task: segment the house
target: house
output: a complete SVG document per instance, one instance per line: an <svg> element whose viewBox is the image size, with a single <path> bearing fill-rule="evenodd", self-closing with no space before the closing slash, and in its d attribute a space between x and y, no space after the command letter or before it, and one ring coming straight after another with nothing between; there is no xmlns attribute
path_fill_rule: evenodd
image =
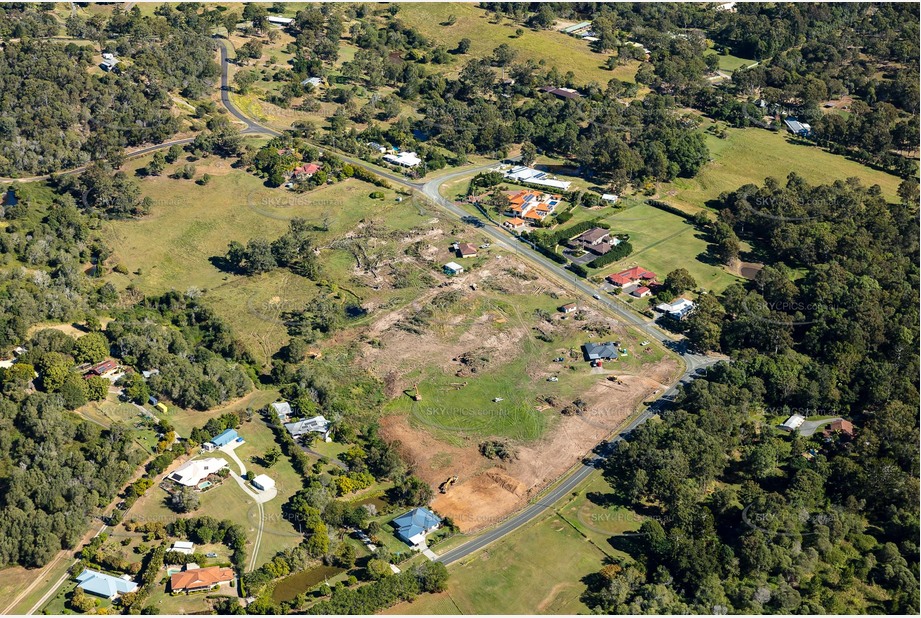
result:
<svg viewBox="0 0 921 618"><path fill-rule="evenodd" d="M293 23L295 19L290 18L274 16L270 16L266 19L269 23L282 26L287 26Z"/></svg>
<svg viewBox="0 0 921 618"><path fill-rule="evenodd" d="M598 255L603 255L607 253L614 247L620 244L621 240L611 236L608 230L596 227L586 231L569 241L569 245L574 248L579 248L590 251Z"/></svg>
<svg viewBox="0 0 921 618"><path fill-rule="evenodd" d="M832 422L823 432L823 437L828 439L837 434L842 435L849 439L854 437L855 431L853 424L849 421L841 419Z"/></svg>
<svg viewBox="0 0 921 618"><path fill-rule="evenodd" d="M102 62L99 66L105 71L109 71L113 70L115 66L119 63L119 59L115 58L114 54L108 53L102 53Z"/></svg>
<svg viewBox="0 0 921 618"><path fill-rule="evenodd" d="M383 159L387 161L400 166L412 168L418 166L422 161L415 152L401 152L403 153L390 154L384 155Z"/></svg>
<svg viewBox="0 0 921 618"><path fill-rule="evenodd" d="M88 371L86 375L91 375L102 376L113 371L117 368L117 363L113 360L109 359L93 365Z"/></svg>
<svg viewBox="0 0 921 618"><path fill-rule="evenodd" d="M211 589L224 584L231 584L235 578L234 571L230 568L213 566L215 567L189 569L173 574L170 578L170 592L191 592Z"/></svg>
<svg viewBox="0 0 921 618"><path fill-rule="evenodd" d="M449 262L442 267L446 275L456 275L460 274L464 272L464 268L460 265L454 262Z"/></svg>
<svg viewBox="0 0 921 618"><path fill-rule="evenodd" d="M560 307L560 311L565 314L574 313L577 309L576 303L569 303Z"/></svg>
<svg viewBox="0 0 921 618"><path fill-rule="evenodd" d="M492 171L501 171L506 179L515 182L538 185L567 191L572 183L568 181L563 181L552 179L549 174L526 166L515 166L507 170L496 169Z"/></svg>
<svg viewBox="0 0 921 618"><path fill-rule="evenodd" d="M663 303L658 305L656 309L677 320L682 320L695 308L695 303L687 299L680 298L670 303Z"/></svg>
<svg viewBox="0 0 921 618"><path fill-rule="evenodd" d="M258 489L262 491L267 491L275 487L275 481L270 477L264 474L259 474L252 480L252 484Z"/></svg>
<svg viewBox="0 0 921 618"><path fill-rule="evenodd" d="M605 342L597 344L591 343L587 343L582 346L587 360L591 361L612 359L616 359L619 355L617 342Z"/></svg>
<svg viewBox="0 0 921 618"><path fill-rule="evenodd" d="M526 227L526 222L522 219L518 217L513 217L503 222L503 226L508 229L514 231L520 231Z"/></svg>
<svg viewBox="0 0 921 618"><path fill-rule="evenodd" d="M273 402L270 406L273 410L276 417L281 423L286 423L293 413L291 406L288 402Z"/></svg>
<svg viewBox="0 0 921 618"><path fill-rule="evenodd" d="M321 166L315 163L308 163L310 164L305 164L296 168L292 171L292 175L296 178L309 178L313 176L316 172L320 170Z"/></svg>
<svg viewBox="0 0 921 618"><path fill-rule="evenodd" d="M568 88L559 88L550 86L540 87L540 90L553 95L559 98L568 99L578 99L583 96L576 90Z"/></svg>
<svg viewBox="0 0 921 618"><path fill-rule="evenodd" d="M651 295L651 289L646 286L641 286L634 289L631 293L631 295L638 298L644 298Z"/></svg>
<svg viewBox="0 0 921 618"><path fill-rule="evenodd" d="M148 379L154 375L156 375L160 373L158 369L153 369L149 370L145 370L141 372L143 377L146 379Z"/></svg>
<svg viewBox="0 0 921 618"><path fill-rule="evenodd" d="M807 137L811 134L811 127L809 124L800 122L794 118L790 117L783 119L788 131L798 136Z"/></svg>
<svg viewBox="0 0 921 618"><path fill-rule="evenodd" d="M318 77L309 77L301 82L301 86L311 86L318 89L323 82L322 78Z"/></svg>
<svg viewBox="0 0 921 618"><path fill-rule="evenodd" d="M330 422L321 415L291 423L286 423L285 428L294 439L308 433L318 433L322 434L326 443L331 441L330 435L331 426Z"/></svg>
<svg viewBox="0 0 921 618"><path fill-rule="evenodd" d="M593 246L599 244L609 237L610 231L599 227L594 227L573 238L569 243L584 246Z"/></svg>
<svg viewBox="0 0 921 618"><path fill-rule="evenodd" d="M637 266L611 275L606 278L611 284L621 287L639 283L644 280L650 281L655 280L656 274L641 267Z"/></svg>
<svg viewBox="0 0 921 618"><path fill-rule="evenodd" d="M457 250L458 254L460 258L476 257L477 253L477 248L474 244L470 243L459 243Z"/></svg>
<svg viewBox="0 0 921 618"><path fill-rule="evenodd" d="M509 206L506 212L507 215L537 224L555 211L562 199L562 195L554 195L531 189L527 189L509 194Z"/></svg>
<svg viewBox="0 0 921 618"><path fill-rule="evenodd" d="M243 442L242 438L239 437L237 431L234 429L227 429L222 432L213 438L210 442L216 446L214 447L221 448L236 442Z"/></svg>
<svg viewBox="0 0 921 618"><path fill-rule="evenodd" d="M193 487L198 486L205 478L212 474L216 473L227 466L226 460L219 458L207 458L190 461L166 477L182 486Z"/></svg>
<svg viewBox="0 0 921 618"><path fill-rule="evenodd" d="M793 431L799 428L805 421L805 417L799 414L792 414L784 423L780 425L780 428L789 431Z"/></svg>
<svg viewBox="0 0 921 618"><path fill-rule="evenodd" d="M187 541L175 541L169 551L181 553L186 555L190 555L194 553L195 546L193 542Z"/></svg>
<svg viewBox="0 0 921 618"><path fill-rule="evenodd" d="M82 589L87 593L108 599L113 600L122 594L133 592L139 588L137 584L130 580L129 576L118 577L90 569L84 569L76 578L78 588Z"/></svg>
<svg viewBox="0 0 921 618"><path fill-rule="evenodd" d="M365 144L372 149L377 151L382 154L386 153L387 148L375 141L372 141Z"/></svg>
<svg viewBox="0 0 921 618"><path fill-rule="evenodd" d="M420 506L394 519L391 523L396 530L395 534L398 538L411 546L421 545L425 543L425 536L432 531L440 527L441 519L428 509Z"/></svg>
<svg viewBox="0 0 921 618"><path fill-rule="evenodd" d="M617 202L619 198L620 197L615 194L603 194L601 197L602 201L608 202L613 204Z"/></svg>

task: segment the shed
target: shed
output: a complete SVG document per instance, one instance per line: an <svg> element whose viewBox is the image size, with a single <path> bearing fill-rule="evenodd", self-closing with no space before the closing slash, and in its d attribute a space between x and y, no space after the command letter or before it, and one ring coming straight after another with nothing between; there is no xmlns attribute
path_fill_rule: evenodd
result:
<svg viewBox="0 0 921 618"><path fill-rule="evenodd" d="M799 428L805 421L805 417L799 414L794 414L785 421L779 426L783 429L789 431L793 431Z"/></svg>
<svg viewBox="0 0 921 618"><path fill-rule="evenodd" d="M252 484L258 489L263 491L267 491L275 487L275 481L270 477L264 474L259 474L252 480Z"/></svg>
<svg viewBox="0 0 921 618"><path fill-rule="evenodd" d="M443 267L445 274L452 275L456 275L464 272L464 268L459 264L452 261L447 263Z"/></svg>

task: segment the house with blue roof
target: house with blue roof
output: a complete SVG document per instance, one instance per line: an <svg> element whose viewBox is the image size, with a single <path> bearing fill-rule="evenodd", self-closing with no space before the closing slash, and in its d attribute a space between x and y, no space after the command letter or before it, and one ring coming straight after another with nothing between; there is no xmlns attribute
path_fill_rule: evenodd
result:
<svg viewBox="0 0 921 618"><path fill-rule="evenodd" d="M227 429L211 439L211 443L217 448L221 448L234 442L243 442L235 429Z"/></svg>
<svg viewBox="0 0 921 618"><path fill-rule="evenodd" d="M424 545L426 535L439 528L442 520L430 510L424 507L419 507L395 518L391 523L396 530L395 534L398 538L411 546Z"/></svg>
<svg viewBox="0 0 921 618"><path fill-rule="evenodd" d="M120 595L136 591L139 585L129 579L118 577L89 569L84 569L82 573L76 577L78 587L88 593L108 599L113 600Z"/></svg>

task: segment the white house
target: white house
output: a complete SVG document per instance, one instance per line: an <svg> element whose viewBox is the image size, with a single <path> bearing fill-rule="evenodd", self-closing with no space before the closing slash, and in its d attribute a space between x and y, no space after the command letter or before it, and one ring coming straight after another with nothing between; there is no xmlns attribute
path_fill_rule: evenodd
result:
<svg viewBox="0 0 921 618"><path fill-rule="evenodd" d="M805 417L799 414L794 414L788 418L780 427L788 431L794 431L800 427L805 421Z"/></svg>
<svg viewBox="0 0 921 618"><path fill-rule="evenodd" d="M657 305L657 309L675 319L680 320L684 319L695 307L695 303L687 299L681 298L671 303L664 303Z"/></svg>
<svg viewBox="0 0 921 618"><path fill-rule="evenodd" d="M286 26L292 24L295 20L292 18L281 17L275 16L269 16L267 20L270 23L277 25Z"/></svg>
<svg viewBox="0 0 921 618"><path fill-rule="evenodd" d="M304 86L310 85L317 89L322 83L322 79L318 77L311 77L302 81L300 85Z"/></svg>
<svg viewBox="0 0 921 618"><path fill-rule="evenodd" d="M612 203L612 204L617 202L619 198L616 194L603 194L601 197L602 200L608 202Z"/></svg>
<svg viewBox="0 0 921 618"><path fill-rule="evenodd" d="M167 478L181 485L191 487L197 486L203 480L208 476L216 473L223 468L227 467L226 460L219 458L207 458L190 461L169 475Z"/></svg>
<svg viewBox="0 0 921 618"><path fill-rule="evenodd" d="M330 422L322 415L318 415L314 417L291 423L286 423L285 427L291 436L296 438L307 433L319 433L323 435L324 441L331 442L330 434L331 426Z"/></svg>
<svg viewBox="0 0 921 618"><path fill-rule="evenodd" d="M422 161L415 152L402 152L400 153L384 155L383 159L400 166L412 168L418 166Z"/></svg>
<svg viewBox="0 0 921 618"><path fill-rule="evenodd" d="M288 402L275 402L271 404L271 406L278 420L283 423L286 423L293 413L291 406Z"/></svg>

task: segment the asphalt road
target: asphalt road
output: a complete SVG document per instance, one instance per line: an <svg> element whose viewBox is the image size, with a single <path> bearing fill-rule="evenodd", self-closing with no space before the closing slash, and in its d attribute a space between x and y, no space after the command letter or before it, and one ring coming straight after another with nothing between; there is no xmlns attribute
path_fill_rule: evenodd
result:
<svg viewBox="0 0 921 618"><path fill-rule="evenodd" d="M438 558L441 563L449 564L472 554L536 518L573 490L595 470L617 441L658 413L678 393L678 385L690 381L698 369L714 364L724 359L689 353L685 340L678 339L660 328L655 323L640 316L613 297L540 254L494 223L474 216L441 195L440 189L447 182L495 167L497 162L444 175L423 184L373 167L361 160L337 153L338 157L354 165L359 166L402 186L420 191L426 200L456 218L490 237L493 243L515 253L555 279L562 279L570 286L586 295L587 301L596 303L617 315L620 320L640 330L649 337L681 356L686 365L686 372L662 396L625 426L613 439L598 450L572 473L538 500L504 522L466 543L447 552ZM278 135L282 133L263 126L245 116L230 100L228 80L227 40L220 40L222 69L221 101L230 113L246 126L245 132Z"/></svg>
<svg viewBox="0 0 921 618"><path fill-rule="evenodd" d="M520 256L555 279L564 280L569 286L586 295L586 300L597 304L615 314L624 322L644 332L650 339L654 339L681 356L687 368L679 382L672 386L656 401L624 427L612 440L600 448L571 474L550 490L541 498L496 527L439 557L440 562L449 564L472 554L536 518L577 487L595 469L617 441L660 411L677 392L678 385L689 380L699 368L714 364L723 359L688 353L685 342L675 338L601 290L591 285L535 251L493 223L475 217L440 194L440 189L446 182L494 167L496 162L442 176L423 184L375 167L359 159L336 152L337 157L353 165L364 168L401 186L418 191L430 202L454 217L488 235L494 243ZM283 133L262 125L243 114L230 100L228 41L217 37L221 61L221 102L231 115L244 126L242 133L279 136ZM141 156L175 144L183 144L193 141L187 138L150 146L131 152L129 156ZM86 166L60 173L61 175L78 173L84 170ZM40 180L48 176L20 180ZM329 146L315 144L321 149ZM593 298L597 294L601 299Z"/></svg>

